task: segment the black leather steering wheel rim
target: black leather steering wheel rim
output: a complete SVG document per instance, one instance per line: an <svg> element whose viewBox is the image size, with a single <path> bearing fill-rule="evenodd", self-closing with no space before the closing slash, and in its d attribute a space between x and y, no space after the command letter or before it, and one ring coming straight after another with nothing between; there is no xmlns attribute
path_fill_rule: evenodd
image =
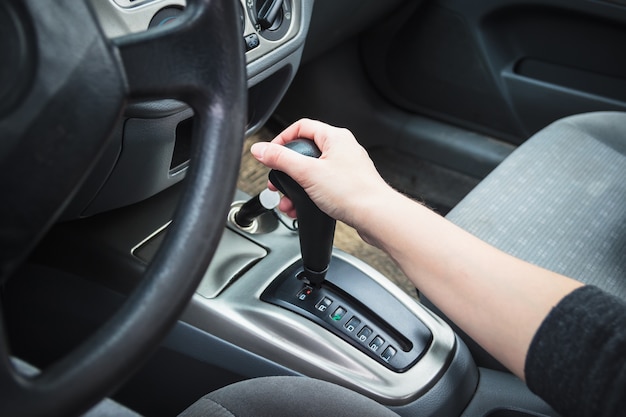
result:
<svg viewBox="0 0 626 417"><path fill-rule="evenodd" d="M234 190L245 125L246 95L244 49L238 22L238 3L231 0L190 0L179 23L164 28L109 41L102 33L86 1L64 0L45 2L10 0L0 9L0 16L16 24L15 38L24 49L26 58L5 74L21 74L19 78L32 77L35 86L1 93L0 99L11 96L14 108L0 110L0 132L5 140L0 155L1 166L21 170L0 180L0 193L14 195L14 201L1 207L0 276L6 279L60 214L106 144L109 132L128 98L173 98L186 102L194 109L193 149L184 192L164 241L139 286L115 315L89 339L36 377L21 375L11 363L9 342L0 330L0 415L74 415L83 412L109 393L134 370L166 334L182 312L201 280L219 241ZM45 39L49 35L64 39L65 33L76 29L55 28L54 17L62 17L86 30L86 43L79 32L72 41L84 46L85 55L65 71L68 82L83 83L74 89L61 84L58 94L44 97L46 109L35 114L22 112L22 108L32 105L42 83L55 81L46 78L44 62L55 62L55 57L44 49L58 40ZM77 93L67 100L83 100L79 93L92 94L95 109L85 109L94 116L75 122L62 112L69 108L62 99L65 91ZM90 128L98 131L94 141L84 137ZM89 81L100 84L104 88L89 90ZM86 75L77 78L76 71L86 69ZM46 11L34 11L50 2ZM88 80L95 75L103 79Z"/></svg>

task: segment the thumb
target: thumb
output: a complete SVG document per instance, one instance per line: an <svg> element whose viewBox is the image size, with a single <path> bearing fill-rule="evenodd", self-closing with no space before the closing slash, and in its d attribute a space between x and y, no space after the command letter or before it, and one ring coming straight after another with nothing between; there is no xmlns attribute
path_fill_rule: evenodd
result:
<svg viewBox="0 0 626 417"><path fill-rule="evenodd" d="M302 155L281 145L267 142L259 142L252 145L251 150L252 155L260 162L269 168L278 170L284 172L293 178L298 181L301 172L306 172L306 166L310 163L312 158Z"/></svg>

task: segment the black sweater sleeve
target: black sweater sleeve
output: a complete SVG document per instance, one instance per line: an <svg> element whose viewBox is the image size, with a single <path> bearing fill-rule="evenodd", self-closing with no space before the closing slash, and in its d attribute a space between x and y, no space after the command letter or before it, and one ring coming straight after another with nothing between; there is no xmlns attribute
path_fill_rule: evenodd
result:
<svg viewBox="0 0 626 417"><path fill-rule="evenodd" d="M574 291L563 299L550 313L541 325L530 346L525 365L525 375L529 388L545 400L556 410L564 416L572 417L583 416L626 416L626 303L619 298L609 295L594 287L586 286Z"/></svg>

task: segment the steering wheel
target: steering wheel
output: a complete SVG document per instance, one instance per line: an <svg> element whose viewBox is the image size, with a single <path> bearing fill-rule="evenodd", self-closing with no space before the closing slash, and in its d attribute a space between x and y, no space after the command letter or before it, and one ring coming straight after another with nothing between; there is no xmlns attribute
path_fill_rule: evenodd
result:
<svg viewBox="0 0 626 417"><path fill-rule="evenodd" d="M59 216L104 149L128 99L174 98L185 102L194 109L193 151L184 192L159 253L148 267L141 282L117 313L89 339L35 377L24 376L13 366L1 316L0 321L0 416L72 415L84 412L129 376L151 349L155 348L181 314L203 276L221 236L235 184L244 131L246 94L244 48L238 21L238 2L231 0L189 0L185 11L175 24L113 40L105 38L87 0L5 0L0 3L0 44L4 55L0 70L0 184L0 278L6 281Z"/></svg>

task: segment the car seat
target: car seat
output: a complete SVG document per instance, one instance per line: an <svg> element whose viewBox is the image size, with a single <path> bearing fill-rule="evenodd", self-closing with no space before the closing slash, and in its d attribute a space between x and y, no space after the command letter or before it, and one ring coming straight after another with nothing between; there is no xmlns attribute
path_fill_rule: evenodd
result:
<svg viewBox="0 0 626 417"><path fill-rule="evenodd" d="M449 220L490 244L510 254L529 262L600 288L626 300L626 112L595 112L566 117L555 122L534 135L511 154L446 216ZM498 369L504 368L460 330L453 325L469 346L478 365ZM427 299L424 304L442 315Z"/></svg>

